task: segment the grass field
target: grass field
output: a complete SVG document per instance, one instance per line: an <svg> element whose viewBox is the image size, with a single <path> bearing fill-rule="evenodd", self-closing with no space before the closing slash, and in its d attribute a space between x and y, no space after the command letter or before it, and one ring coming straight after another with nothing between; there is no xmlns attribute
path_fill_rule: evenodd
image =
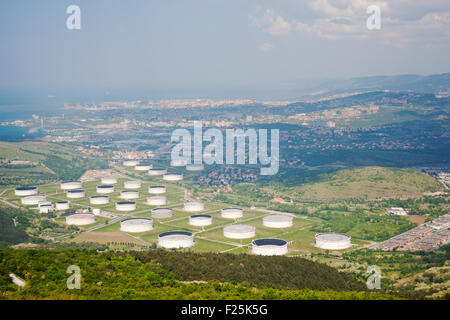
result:
<svg viewBox="0 0 450 320"><path fill-rule="evenodd" d="M132 239L140 239L145 243L150 244L157 243L158 235L166 231L182 230L194 232L196 244L190 250L200 252L206 251L240 253L249 251L252 240L256 238L279 238L289 241L289 255L305 255L313 253L319 253L323 251L314 247L314 228L325 223L321 219L299 215L294 216L292 227L284 229L274 229L263 226L261 218L272 213L243 207L244 211L244 217L236 221L222 218L220 212L223 207L232 206L221 202L205 201L205 210L200 213L209 214L213 217L213 224L205 227L192 226L188 223L191 213L183 211L183 205L189 184L183 181L179 182L173 182L163 181L161 176L149 176L144 173L134 171L131 167L124 170L130 178L120 178L115 186L115 191L109 195L110 203L103 205L90 205L89 197L96 194L96 186L101 183L97 181L83 182L83 188L86 192L86 197L79 199L68 199L65 193L56 185L39 186L40 193L45 194L48 200L54 202L64 200L70 200L72 209L83 208L99 208L103 211L113 213L118 218L110 219L97 217L97 222L92 225L80 227L81 233L74 238L80 241L85 238L85 234L91 234L90 240L101 243L112 242L104 240L112 235L123 234L129 236L125 233L120 232L120 220L131 217L143 217L150 218L152 206L146 205L146 198L153 195L148 194L148 187L152 185L165 185L168 191L164 194L168 200L166 207L173 208L173 216L166 219L154 219L154 230L137 234L132 234ZM403 192L418 195L422 192L440 188L439 184L432 178L422 173L408 170L372 167L347 170L342 170L334 175L327 181L311 183L298 187L288 188L287 192L294 192L301 195L302 199L342 199L351 194L354 198L356 193L360 198L377 197L387 194L399 196ZM142 180L142 186L138 190L141 196L137 200L137 210L129 212L118 212L115 208L115 202L120 201L119 192L124 189L123 182L132 178ZM223 234L223 227L234 223L253 225L256 229L256 237L249 239L238 240L225 238ZM367 243L361 239L370 226L356 224L347 234L358 237L352 241L355 245L351 250ZM15 196L11 188L2 196L12 203L20 206L20 198ZM66 219L62 217L53 220L63 226Z"/></svg>

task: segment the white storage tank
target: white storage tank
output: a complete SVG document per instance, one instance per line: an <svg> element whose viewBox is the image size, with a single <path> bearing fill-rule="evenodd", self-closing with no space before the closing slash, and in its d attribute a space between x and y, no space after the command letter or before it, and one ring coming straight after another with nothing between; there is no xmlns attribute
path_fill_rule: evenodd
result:
<svg viewBox="0 0 450 320"><path fill-rule="evenodd" d="M15 188L15 195L18 196L28 196L37 195L38 193L38 188L33 186L28 186L24 187L19 187Z"/></svg>
<svg viewBox="0 0 450 320"><path fill-rule="evenodd" d="M112 185L117 183L117 178L113 177L102 177L101 179L101 183L105 185Z"/></svg>
<svg viewBox="0 0 450 320"><path fill-rule="evenodd" d="M193 201L189 202L186 202L184 205L184 211L191 212L196 212L205 210L204 204L202 202L198 201Z"/></svg>
<svg viewBox="0 0 450 320"><path fill-rule="evenodd" d="M256 233L256 229L254 226L241 224L232 224L234 225L229 225L224 227L223 233L226 238L235 239L246 239L250 238L255 237Z"/></svg>
<svg viewBox="0 0 450 320"><path fill-rule="evenodd" d="M113 193L115 189L113 185L100 185L96 187L96 192L100 194L108 194Z"/></svg>
<svg viewBox="0 0 450 320"><path fill-rule="evenodd" d="M164 196L154 196L152 197L147 197L147 204L153 206L157 206L166 205L167 203L167 198Z"/></svg>
<svg viewBox="0 0 450 320"><path fill-rule="evenodd" d="M148 193L151 194L162 194L166 193L166 187L164 186L149 186L148 189Z"/></svg>
<svg viewBox="0 0 450 320"><path fill-rule="evenodd" d="M141 181L125 181L124 184L124 188L127 189L137 189L141 188Z"/></svg>
<svg viewBox="0 0 450 320"><path fill-rule="evenodd" d="M134 190L123 190L121 191L120 192L120 196L118 196L122 199L138 199L139 197L139 192Z"/></svg>
<svg viewBox="0 0 450 320"><path fill-rule="evenodd" d="M223 218L230 219L238 219L243 217L243 209L239 208L223 208L221 211L221 215Z"/></svg>
<svg viewBox="0 0 450 320"><path fill-rule="evenodd" d="M267 239L257 239L252 241L252 253L258 255L268 256L279 255L283 255L288 252L287 241L279 239L265 238Z"/></svg>
<svg viewBox="0 0 450 320"><path fill-rule="evenodd" d="M82 184L81 181L66 181L68 182L63 182L60 184L60 188L63 190L72 190L82 188Z"/></svg>
<svg viewBox="0 0 450 320"><path fill-rule="evenodd" d="M173 210L170 208L155 208L151 210L151 215L153 218L162 219L169 218L173 216Z"/></svg>
<svg viewBox="0 0 450 320"><path fill-rule="evenodd" d="M116 210L119 211L131 211L136 210L136 202L132 201L119 201L121 202L116 202Z"/></svg>
<svg viewBox="0 0 450 320"><path fill-rule="evenodd" d="M85 196L85 191L83 190L67 190L67 198L84 198Z"/></svg>
<svg viewBox="0 0 450 320"><path fill-rule="evenodd" d="M202 164L190 164L186 165L186 170L189 171L200 171L204 170L204 165Z"/></svg>
<svg viewBox="0 0 450 320"><path fill-rule="evenodd" d="M69 201L59 201L55 203L55 206L56 210L66 210L70 208L70 204Z"/></svg>
<svg viewBox="0 0 450 320"><path fill-rule="evenodd" d="M162 233L158 237L158 246L165 248L183 248L190 247L194 245L194 237L191 232L183 231L171 231Z"/></svg>
<svg viewBox="0 0 450 320"><path fill-rule="evenodd" d="M163 175L163 180L170 181L179 181L183 180L183 174L170 173L166 173L168 174Z"/></svg>
<svg viewBox="0 0 450 320"><path fill-rule="evenodd" d="M137 160L127 160L123 161L123 166L128 167L134 167L139 164L139 161Z"/></svg>
<svg viewBox="0 0 450 320"><path fill-rule="evenodd" d="M66 224L71 225L81 226L86 225L92 224L96 222L95 217L93 214L88 214L82 213L84 214L75 214L67 216L66 217Z"/></svg>
<svg viewBox="0 0 450 320"><path fill-rule="evenodd" d="M212 216L210 215L193 215L189 217L189 224L195 226L207 226L212 224Z"/></svg>
<svg viewBox="0 0 450 320"><path fill-rule="evenodd" d="M91 196L90 199L90 204L101 205L110 203L109 202L109 196L104 195L102 196Z"/></svg>
<svg viewBox="0 0 450 320"><path fill-rule="evenodd" d="M287 228L292 226L293 224L293 217L285 215L270 215L263 217L263 225L267 227L274 228Z"/></svg>
<svg viewBox="0 0 450 320"><path fill-rule="evenodd" d="M39 205L37 204L41 201L45 201L46 199L47 198L43 195L31 195L33 196L29 196L23 197L21 199L21 203L24 205Z"/></svg>
<svg viewBox="0 0 450 320"><path fill-rule="evenodd" d="M148 175L153 176L163 175L167 173L167 170L163 168L153 168L148 171Z"/></svg>
<svg viewBox="0 0 450 320"><path fill-rule="evenodd" d="M149 171L152 167L152 165L150 164L139 164L135 166L135 170L138 171Z"/></svg>
<svg viewBox="0 0 450 320"><path fill-rule="evenodd" d="M188 162L187 160L182 159L179 159L175 160L171 160L170 165L170 166L175 167L179 167L186 166Z"/></svg>
<svg viewBox="0 0 450 320"><path fill-rule="evenodd" d="M351 247L351 237L341 233L329 232L331 233L319 233L315 235L315 246L322 249L333 250L340 250L345 249Z"/></svg>
<svg viewBox="0 0 450 320"><path fill-rule="evenodd" d="M144 218L129 218L131 219L127 219L120 222L120 230L124 232L137 233L145 232L153 230L153 221L152 219Z"/></svg>

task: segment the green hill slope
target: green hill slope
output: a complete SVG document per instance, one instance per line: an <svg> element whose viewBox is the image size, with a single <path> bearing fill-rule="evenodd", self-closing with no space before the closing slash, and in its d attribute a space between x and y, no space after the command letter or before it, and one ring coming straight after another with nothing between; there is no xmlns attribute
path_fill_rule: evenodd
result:
<svg viewBox="0 0 450 320"><path fill-rule="evenodd" d="M419 197L425 192L434 192L442 189L442 185L432 177L424 173L416 171L404 169L379 167L365 167L361 168L340 170L336 173L331 175L319 182L310 183L297 187L288 188L288 192L297 198L308 200L324 200L361 199L370 200L400 198L398 199Z"/></svg>

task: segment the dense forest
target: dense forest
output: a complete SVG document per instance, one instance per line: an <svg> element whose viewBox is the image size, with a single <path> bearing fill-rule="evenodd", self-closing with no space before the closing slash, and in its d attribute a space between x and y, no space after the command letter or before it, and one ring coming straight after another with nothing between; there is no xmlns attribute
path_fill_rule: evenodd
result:
<svg viewBox="0 0 450 320"><path fill-rule="evenodd" d="M20 228L16 227L15 223L12 217L8 214L3 211L5 210L0 210L0 247L4 247L11 244L15 244L23 242L27 240L28 236L24 230Z"/></svg>
<svg viewBox="0 0 450 320"><path fill-rule="evenodd" d="M218 300L229 299L242 299L246 300L259 299L281 299L285 300L304 299L394 299L394 296L378 293L370 293L366 291L345 291L304 289L300 290L283 290L264 287L257 289L246 283L210 281L206 282L183 282L179 280L177 275L165 269L151 258L163 257L167 254L166 258L160 261L174 261L184 255L174 255L170 257L173 253L165 253L161 255L152 251L155 255L125 254L119 255L111 252L101 253L96 251L74 250L20 250L0 249L0 298L7 299L193 299L214 299ZM72 273L67 273L67 268L73 265L79 266L81 273L81 284L80 289L67 289L67 282ZM180 268L184 267L190 255L190 265L199 264L213 257L186 254L185 258L178 262ZM26 281L26 285L21 288L11 282L10 272ZM267 268L276 266L263 264L257 268L262 271ZM153 260L143 263L141 259ZM266 275L267 272L253 273ZM133 256L140 256L139 260ZM330 269L329 273L334 274Z"/></svg>
<svg viewBox="0 0 450 320"><path fill-rule="evenodd" d="M298 257L292 257L256 256L244 254L237 255L233 254L168 252L163 250L151 250L143 252L134 252L130 254L143 262L148 262L152 261L176 275L178 279L187 281L200 280L206 281L217 280L221 282L229 282L246 283L255 287L270 287L280 289L303 289L307 288L321 290L329 289L338 290L366 290L364 284L329 266Z"/></svg>

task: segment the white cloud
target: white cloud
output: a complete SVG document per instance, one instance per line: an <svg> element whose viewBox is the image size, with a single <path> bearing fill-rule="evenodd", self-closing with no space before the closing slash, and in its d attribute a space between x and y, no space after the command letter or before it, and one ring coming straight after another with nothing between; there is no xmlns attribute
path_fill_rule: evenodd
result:
<svg viewBox="0 0 450 320"><path fill-rule="evenodd" d="M422 1L400 0L306 0L301 4L310 10L311 14L301 19L288 20L278 15L271 9L267 9L262 18L252 18L253 24L271 35L287 35L291 29L301 34L314 36L331 40L350 39L379 39L382 43L404 47L419 42L425 46L450 43L450 2L446 0L432 0ZM369 5L378 5L381 10L381 30L368 30L366 25L367 15L366 10Z"/></svg>
<svg viewBox="0 0 450 320"><path fill-rule="evenodd" d="M260 45L260 50L264 52L265 52L269 51L273 49L273 44L269 43L264 43Z"/></svg>
<svg viewBox="0 0 450 320"><path fill-rule="evenodd" d="M270 9L267 9L264 14L262 18L251 17L251 21L253 26L260 28L264 31L272 35L276 36L283 35L287 35L291 29L291 25L285 20L280 16L275 14L274 10Z"/></svg>

